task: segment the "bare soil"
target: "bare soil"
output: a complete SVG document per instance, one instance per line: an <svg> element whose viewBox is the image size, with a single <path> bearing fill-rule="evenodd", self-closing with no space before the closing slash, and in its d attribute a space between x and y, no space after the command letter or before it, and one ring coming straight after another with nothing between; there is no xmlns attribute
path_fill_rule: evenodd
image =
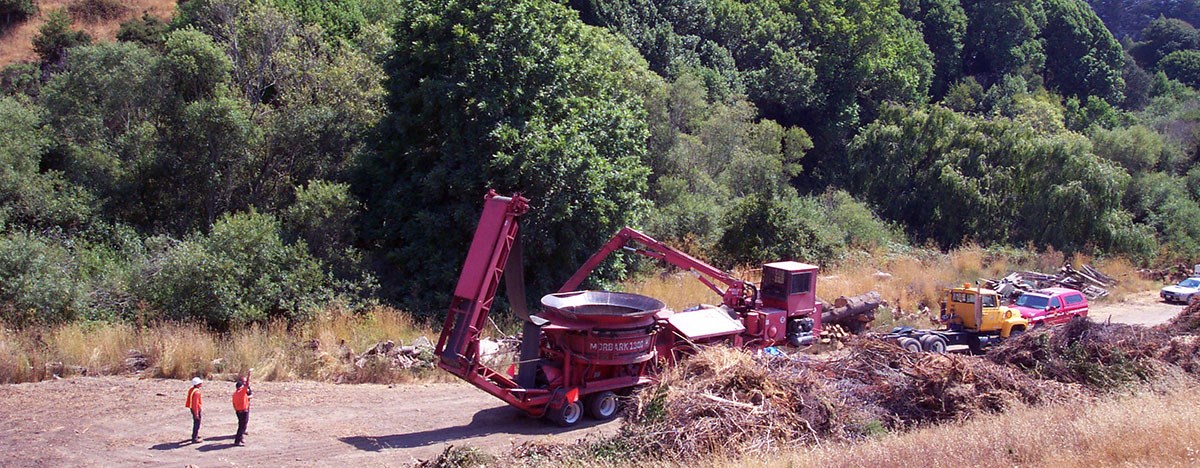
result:
<svg viewBox="0 0 1200 468"><path fill-rule="evenodd" d="M436 457L447 445L479 447L496 454L505 453L513 444L536 439L572 441L588 436L614 433L620 424L615 420L602 423L586 419L568 431L540 419L526 418L494 397L466 384L384 385L342 385L312 382L255 382L246 446L233 446L236 418L231 406L232 382L208 382L203 386L204 408L200 443L190 444L191 418L183 405L188 383L183 381L110 376L77 378L29 384L0 386L0 440L5 466L122 466L126 465L265 466L401 466Z"/></svg>
<svg viewBox="0 0 1200 468"><path fill-rule="evenodd" d="M448 445L478 447L500 455L514 444L532 440L570 441L616 433L619 421L599 423L585 419L580 425L566 431L543 420L526 418L494 397L466 384L370 385L341 385L313 382L256 382L246 447L232 446L236 420L231 406L232 382L218 381L204 384L205 411L200 443L190 444L191 421L183 404L187 381L108 376L0 386L0 440L5 466L154 465L324 466L407 465L438 456ZM1161 324L1180 312L1183 306L1161 302L1154 291L1131 295L1119 301L1092 304L1091 320L1148 325Z"/></svg>

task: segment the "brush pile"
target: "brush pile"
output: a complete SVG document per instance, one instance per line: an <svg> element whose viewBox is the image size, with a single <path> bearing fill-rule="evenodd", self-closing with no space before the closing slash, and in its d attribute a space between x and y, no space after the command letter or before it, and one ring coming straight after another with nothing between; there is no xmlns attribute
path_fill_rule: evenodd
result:
<svg viewBox="0 0 1200 468"><path fill-rule="evenodd" d="M1200 300L1190 302L1180 313L1165 324L1159 325L1156 329L1173 334L1196 334L1200 333Z"/></svg>
<svg viewBox="0 0 1200 468"><path fill-rule="evenodd" d="M1169 345L1171 338L1166 333L1135 325L1095 323L1079 317L1065 324L1047 329L1043 328L1006 341L989 351L988 360L1019 369L1036 378L1083 385L1093 390L1104 391L1137 381L1148 381L1156 374L1162 350Z"/></svg>
<svg viewBox="0 0 1200 468"><path fill-rule="evenodd" d="M853 337L844 356L831 360L804 356L756 356L726 348L707 349L676 367L657 386L641 391L631 408L621 436L630 446L676 461L687 462L695 455L717 453L736 455L799 445L860 438L873 431L950 420L961 420L977 414L1003 411L1013 405L1038 404L1078 397L1081 393L1072 385L1036 380L1018 371L981 359L965 356L905 352L894 344Z"/></svg>

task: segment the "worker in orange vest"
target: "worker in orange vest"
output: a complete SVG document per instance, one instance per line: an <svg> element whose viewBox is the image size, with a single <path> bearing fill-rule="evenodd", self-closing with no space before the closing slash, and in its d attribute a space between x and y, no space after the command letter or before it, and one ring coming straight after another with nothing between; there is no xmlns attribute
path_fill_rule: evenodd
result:
<svg viewBox="0 0 1200 468"><path fill-rule="evenodd" d="M187 398L185 403L185 407L190 409L193 418L192 443L197 443L202 440L197 436L201 422L201 415L202 399L200 389L203 383L202 379L198 377L194 377L191 382L193 384L187 393Z"/></svg>
<svg viewBox="0 0 1200 468"><path fill-rule="evenodd" d="M252 391L249 384L250 374L248 371L246 378L239 378L235 385L236 389L232 397L232 402L238 422L237 432L235 436L234 444L238 446L244 446L244 437L248 421L249 409L249 400L252 395Z"/></svg>

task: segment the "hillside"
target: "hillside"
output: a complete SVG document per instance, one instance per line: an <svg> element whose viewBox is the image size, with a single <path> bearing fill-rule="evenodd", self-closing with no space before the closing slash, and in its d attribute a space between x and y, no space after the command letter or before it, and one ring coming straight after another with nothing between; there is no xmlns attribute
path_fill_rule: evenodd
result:
<svg viewBox="0 0 1200 468"><path fill-rule="evenodd" d="M48 12L58 9L64 9L77 0L38 0L39 15L16 26L6 33L0 36L0 68L18 62L36 61L37 57L33 50L32 40L45 22ZM117 18L109 20L99 19L92 21L76 20L74 26L86 32L98 40L110 42L114 40L121 23L148 13L161 19L169 19L175 10L176 2L172 0L122 0L118 2L125 6L125 11Z"/></svg>

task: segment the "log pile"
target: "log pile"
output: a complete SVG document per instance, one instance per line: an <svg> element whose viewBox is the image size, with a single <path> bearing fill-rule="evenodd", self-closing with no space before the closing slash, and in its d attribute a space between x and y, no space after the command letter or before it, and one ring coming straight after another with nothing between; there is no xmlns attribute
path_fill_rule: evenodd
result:
<svg viewBox="0 0 1200 468"><path fill-rule="evenodd" d="M1115 279L1086 264L1077 270L1068 261L1056 274L1047 274L1033 271L1015 272L1000 280L986 280L986 286L996 291L1006 298L1014 298L1024 293L1051 287L1062 287L1081 291L1090 299L1098 299L1109 295L1109 289L1118 284Z"/></svg>
<svg viewBox="0 0 1200 468"><path fill-rule="evenodd" d="M875 319L875 310L881 305L882 301L880 294L874 291L852 297L842 296L838 297L832 304L821 302L822 312L821 322L827 333L834 324L844 331L855 334L860 333L869 327L870 322Z"/></svg>

